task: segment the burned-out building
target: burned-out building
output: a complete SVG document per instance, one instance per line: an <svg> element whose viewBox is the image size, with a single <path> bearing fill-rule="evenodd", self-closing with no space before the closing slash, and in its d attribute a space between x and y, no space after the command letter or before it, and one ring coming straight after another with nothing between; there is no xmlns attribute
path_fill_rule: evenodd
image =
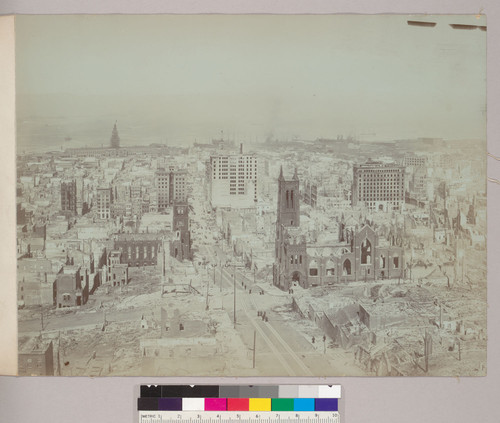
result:
<svg viewBox="0 0 500 423"><path fill-rule="evenodd" d="M284 180L282 169L278 181L278 206L276 227L275 260L273 268L273 280L275 285L284 290L290 289L296 283L305 288L316 286L355 281L400 278L404 276L403 265L403 251L401 247L389 241L381 240L372 227L367 224L352 228L346 227L341 221L338 239L328 243L321 243L311 237L308 230L300 227L300 200L298 196L299 180L296 171L291 181Z"/></svg>
<svg viewBox="0 0 500 423"><path fill-rule="evenodd" d="M75 179L70 181L65 181L61 182L60 190L61 192L61 210L65 212L76 214L77 212L77 188Z"/></svg>
<svg viewBox="0 0 500 423"><path fill-rule="evenodd" d="M32 337L20 343L18 357L18 372L19 376L54 376L53 344L52 341L45 341L40 338L42 337Z"/></svg>
<svg viewBox="0 0 500 423"><path fill-rule="evenodd" d="M157 234L140 233L142 234L118 234L114 236L114 250L120 251L120 262L128 264L129 267L157 266L158 258L159 251L162 245L162 238Z"/></svg>
<svg viewBox="0 0 500 423"><path fill-rule="evenodd" d="M62 271L58 274L55 282L54 283L54 302L57 308L80 306L86 304L89 294L89 284L87 272L82 272L80 266L70 265L64 267Z"/></svg>
<svg viewBox="0 0 500 423"><path fill-rule="evenodd" d="M371 210L384 211L402 211L404 206L405 196L405 170L404 166L368 160L365 164L354 165L353 170L352 205L363 205Z"/></svg>
<svg viewBox="0 0 500 423"><path fill-rule="evenodd" d="M128 283L128 263L122 263L121 260L122 253L118 250L114 250L109 253L108 258L108 269L106 279L106 281L114 286L122 286Z"/></svg>

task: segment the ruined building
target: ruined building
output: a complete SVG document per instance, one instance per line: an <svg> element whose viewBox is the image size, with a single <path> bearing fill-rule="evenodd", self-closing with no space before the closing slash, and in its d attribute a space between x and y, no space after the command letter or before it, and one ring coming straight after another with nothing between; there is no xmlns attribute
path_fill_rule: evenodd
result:
<svg viewBox="0 0 500 423"><path fill-rule="evenodd" d="M291 180L285 180L281 169L278 181L278 198L275 249L275 262L273 268L273 283L281 289L288 290L296 283L305 288L323 285L331 285L342 282L363 281L371 281L379 279L391 279L403 277L403 249L392 242L381 239L369 225L364 225L350 229L340 222L340 229L338 239L334 242L326 244L320 244L310 241L313 239L305 228L300 227L300 217L299 179L296 170Z"/></svg>

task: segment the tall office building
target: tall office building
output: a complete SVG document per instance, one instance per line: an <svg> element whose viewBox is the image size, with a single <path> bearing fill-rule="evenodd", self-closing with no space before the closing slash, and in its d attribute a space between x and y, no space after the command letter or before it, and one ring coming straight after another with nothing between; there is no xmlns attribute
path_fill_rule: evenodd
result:
<svg viewBox="0 0 500 423"><path fill-rule="evenodd" d="M98 218L105 220L111 218L111 206L113 198L112 193L112 188L97 188L97 197L96 201L97 211Z"/></svg>
<svg viewBox="0 0 500 423"><path fill-rule="evenodd" d="M245 208L255 206L257 199L258 167L258 158L253 154L243 154L241 147L240 153L232 155L223 155L211 156L208 165L209 180L210 182L209 194L212 207L235 208Z"/></svg>
<svg viewBox="0 0 500 423"><path fill-rule="evenodd" d="M163 168L158 168L155 174L155 183L158 195L157 206L158 211L161 212L165 210L169 206L170 200L170 172Z"/></svg>
<svg viewBox="0 0 500 423"><path fill-rule="evenodd" d="M170 204L173 204L175 202L185 202L187 199L187 170L178 170L170 172Z"/></svg>
<svg viewBox="0 0 500 423"><path fill-rule="evenodd" d="M60 188L61 192L61 210L65 211L69 211L76 214L77 210L77 193L76 180L70 181L63 181Z"/></svg>
<svg viewBox="0 0 500 423"><path fill-rule="evenodd" d="M419 167L423 167L427 165L427 156L422 155L410 154L405 154L403 161L403 165L407 167L410 166Z"/></svg>
<svg viewBox="0 0 500 423"><path fill-rule="evenodd" d="M399 211L403 210L405 197L405 174L404 167L396 164L389 164L368 160L365 164L354 165L353 174L352 205L363 205L371 210L384 211Z"/></svg>

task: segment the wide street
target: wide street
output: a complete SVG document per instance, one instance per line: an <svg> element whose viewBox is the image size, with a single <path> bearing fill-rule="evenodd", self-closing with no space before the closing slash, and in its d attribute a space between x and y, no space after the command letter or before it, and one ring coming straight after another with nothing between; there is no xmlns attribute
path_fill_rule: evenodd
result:
<svg viewBox="0 0 500 423"><path fill-rule="evenodd" d="M348 356L344 351L340 350L323 349L323 345L318 349L299 331L295 328L292 321L288 321L282 314L272 310L276 308L287 309L291 304L292 298L290 294L283 292L271 285L265 285L256 280L258 287L253 284L253 277L244 274L242 269L235 266L222 267L223 293L221 294L220 280L221 272L219 265L219 260L223 263L229 259L221 249L206 245L202 245L200 249L210 262L215 263L215 286L213 282L210 292L213 304L218 307L218 297L228 298L227 292L233 293L236 287L236 323L235 327L242 340L249 349L253 349L253 336L256 331L256 367L262 374L275 375L302 376L311 376L320 374L341 375L347 373L365 375L351 360L347 364L345 361ZM232 320L234 316L234 296L232 301L225 300L224 308ZM263 320L257 311L264 311L269 321ZM265 294L260 295L261 288Z"/></svg>

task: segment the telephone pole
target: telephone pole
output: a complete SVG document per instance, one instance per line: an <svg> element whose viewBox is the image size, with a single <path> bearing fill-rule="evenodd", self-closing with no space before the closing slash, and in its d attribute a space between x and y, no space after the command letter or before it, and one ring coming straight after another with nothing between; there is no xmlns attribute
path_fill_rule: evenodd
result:
<svg viewBox="0 0 500 423"><path fill-rule="evenodd" d="M253 347L253 367L255 370L256 353L256 330L254 330Z"/></svg>
<svg viewBox="0 0 500 423"><path fill-rule="evenodd" d="M210 309L209 308L209 285L207 282L207 286L206 301L206 310Z"/></svg>

